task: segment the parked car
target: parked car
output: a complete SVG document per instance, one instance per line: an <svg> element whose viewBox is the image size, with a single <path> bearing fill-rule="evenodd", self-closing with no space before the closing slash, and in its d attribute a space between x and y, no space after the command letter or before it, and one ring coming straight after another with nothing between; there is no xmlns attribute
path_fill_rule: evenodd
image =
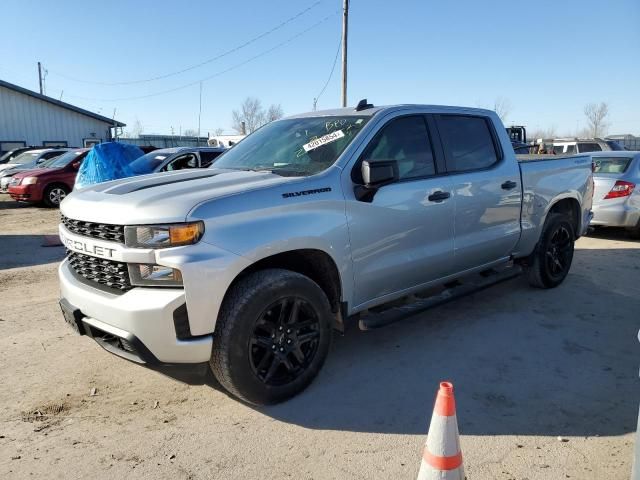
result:
<svg viewBox="0 0 640 480"><path fill-rule="evenodd" d="M15 157L5 164L0 165L0 175L3 175L7 171L19 167L25 167L29 169L35 168L50 159L58 156L70 150L69 148L58 148L54 149L48 148L46 149L39 149L26 151Z"/></svg>
<svg viewBox="0 0 640 480"><path fill-rule="evenodd" d="M38 146L28 146L26 147L20 147L7 151L0 156L0 165L8 163L14 158L23 153L27 151L32 150L42 149L44 147Z"/></svg>
<svg viewBox="0 0 640 480"><path fill-rule="evenodd" d="M9 184L12 177L19 172L31 170L39 167L43 167L47 162L71 150L68 148L62 148L60 149L32 150L24 153L12 160L14 163L8 165L8 167L0 171L0 193L7 193Z"/></svg>
<svg viewBox="0 0 640 480"><path fill-rule="evenodd" d="M221 155L226 149L222 147L174 147L172 148L159 149L146 154L131 163L130 166L137 175L147 174L157 172L209 167L219 155Z"/></svg>
<svg viewBox="0 0 640 480"><path fill-rule="evenodd" d="M580 153L580 154L601 151L613 151L624 150L624 148L614 141L610 140L605 140L598 138L591 139L556 139L552 141L553 151L549 153L564 155Z"/></svg>
<svg viewBox="0 0 640 480"><path fill-rule="evenodd" d="M595 226L618 227L626 227L635 238L640 238L640 152L622 151L614 152L596 152L592 154L594 166L594 179L595 187L593 205L593 218L591 224Z"/></svg>
<svg viewBox="0 0 640 480"><path fill-rule="evenodd" d="M9 185L8 192L14 200L35 203L43 202L47 207L57 207L73 188L78 170L89 149L84 148L71 150L51 161L41 168L18 173L13 176Z"/></svg>
<svg viewBox="0 0 640 480"><path fill-rule="evenodd" d="M522 264L531 285L547 289L560 285L570 270L575 240L588 229L593 189L590 156L518 162L505 129L495 112L473 108L406 105L375 107L362 100L356 108L310 113L270 122L224 153L209 169L173 172L112 181L72 192L61 204L60 237L69 254L58 269L64 318L77 333L89 335L108 351L134 362L159 369L209 364L219 382L232 394L255 405L286 400L304 389L318 373L329 351L332 328L341 329L362 312L439 285L515 261Z"/></svg>

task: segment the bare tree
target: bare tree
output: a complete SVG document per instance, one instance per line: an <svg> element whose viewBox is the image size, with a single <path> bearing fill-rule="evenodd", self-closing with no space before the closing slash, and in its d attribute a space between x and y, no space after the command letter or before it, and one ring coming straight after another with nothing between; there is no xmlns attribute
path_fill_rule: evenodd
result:
<svg viewBox="0 0 640 480"><path fill-rule="evenodd" d="M503 123L506 123L506 120L512 108L511 103L508 98L501 97L497 97L494 102L494 107L493 109L501 119Z"/></svg>
<svg viewBox="0 0 640 480"><path fill-rule="evenodd" d="M269 122L280 119L284 116L284 113L282 108L280 104L272 104L267 111L266 116L267 122Z"/></svg>
<svg viewBox="0 0 640 480"><path fill-rule="evenodd" d="M223 128L216 128L214 131L214 136L219 136L223 134L224 130Z"/></svg>
<svg viewBox="0 0 640 480"><path fill-rule="evenodd" d="M609 113L608 104L601 102L600 104L592 103L587 104L584 109L584 113L587 118L589 134L590 137L598 137L603 136L606 132L608 125L605 120Z"/></svg>
<svg viewBox="0 0 640 480"><path fill-rule="evenodd" d="M265 123L266 115L261 103L260 100L254 97L247 97L243 102L239 110L232 110L233 128L239 133L243 133L243 121L246 129L246 133L250 133L254 131Z"/></svg>
<svg viewBox="0 0 640 480"><path fill-rule="evenodd" d="M129 138L139 138L142 133L144 129L143 125L137 117L132 127L126 132L126 137Z"/></svg>
<svg viewBox="0 0 640 480"><path fill-rule="evenodd" d="M528 139L532 140L543 139L552 139L558 137L557 128L554 124L550 127L545 129L536 128L538 129L533 130L527 135Z"/></svg>
<svg viewBox="0 0 640 480"><path fill-rule="evenodd" d="M198 135L198 133L197 129L189 128L190 129L185 129L182 134L183 136L190 137L197 137Z"/></svg>

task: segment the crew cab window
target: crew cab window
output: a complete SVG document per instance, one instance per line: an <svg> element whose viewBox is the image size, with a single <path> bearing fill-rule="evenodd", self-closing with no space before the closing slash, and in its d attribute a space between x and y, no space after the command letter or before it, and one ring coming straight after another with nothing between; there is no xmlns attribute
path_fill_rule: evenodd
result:
<svg viewBox="0 0 640 480"><path fill-rule="evenodd" d="M428 176L436 174L433 152L424 117L420 116L411 116L394 119L382 129L370 143L360 159L372 162L379 160L396 160L398 164L399 176L401 180ZM360 162L354 170L354 179L357 183L361 183Z"/></svg>
<svg viewBox="0 0 640 480"><path fill-rule="evenodd" d="M174 171L178 170L196 168L198 167L198 163L196 155L192 153L190 153L178 157L166 165L163 169L165 171Z"/></svg>
<svg viewBox="0 0 640 480"><path fill-rule="evenodd" d="M222 152L205 151L201 151L200 153L201 161L201 166L202 168L206 168L210 166L214 161Z"/></svg>
<svg viewBox="0 0 640 480"><path fill-rule="evenodd" d="M438 126L440 134L447 157L447 167L450 172L459 172L483 169L490 167L498 161L498 156L487 118L481 117L454 115L439 115L438 120Z"/></svg>

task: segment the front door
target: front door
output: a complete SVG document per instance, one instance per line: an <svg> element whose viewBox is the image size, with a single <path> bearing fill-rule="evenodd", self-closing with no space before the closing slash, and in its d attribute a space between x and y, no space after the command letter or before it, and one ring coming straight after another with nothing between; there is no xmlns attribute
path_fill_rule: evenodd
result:
<svg viewBox="0 0 640 480"><path fill-rule="evenodd" d="M354 306L372 303L381 297L392 297L399 292L450 274L453 257L453 232L454 204L451 198L445 198L451 191L451 184L448 176L438 176L434 152L425 117L421 115L412 115L392 119L382 127L366 148L351 172L353 184L362 184L362 179L360 171L362 161L397 160L399 169L399 182L381 187L370 202L358 200L347 192L346 206L351 243L354 275Z"/></svg>

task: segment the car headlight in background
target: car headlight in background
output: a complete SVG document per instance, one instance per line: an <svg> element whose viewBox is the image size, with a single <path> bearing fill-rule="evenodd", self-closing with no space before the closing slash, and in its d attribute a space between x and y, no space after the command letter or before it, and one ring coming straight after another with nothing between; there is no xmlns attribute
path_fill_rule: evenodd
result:
<svg viewBox="0 0 640 480"><path fill-rule="evenodd" d="M201 239L204 232L204 224L202 221L186 223L159 225L125 226L125 245L129 247L140 248L151 248L155 249L194 244Z"/></svg>
<svg viewBox="0 0 640 480"><path fill-rule="evenodd" d="M27 185L36 184L38 179L36 178L38 177L26 177L22 179L21 185Z"/></svg>
<svg viewBox="0 0 640 480"><path fill-rule="evenodd" d="M183 285L181 272L179 270L164 266L152 264L129 264L128 266L130 281L133 286L155 286L178 287Z"/></svg>

